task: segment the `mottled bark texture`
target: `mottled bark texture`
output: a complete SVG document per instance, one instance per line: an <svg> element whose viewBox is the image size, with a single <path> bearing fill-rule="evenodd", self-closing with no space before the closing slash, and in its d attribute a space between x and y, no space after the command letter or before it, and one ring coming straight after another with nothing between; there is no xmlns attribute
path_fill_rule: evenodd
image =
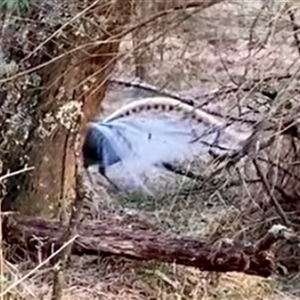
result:
<svg viewBox="0 0 300 300"><path fill-rule="evenodd" d="M110 222L100 221L102 222L82 222L78 229L78 237L73 245L72 253L79 255L96 255L100 253L119 255L138 260L156 260L161 262L176 263L197 268L208 271L224 272L237 271L266 277L272 274L276 266L275 256L272 250L272 246L278 239L277 234L269 232L264 238L254 244L245 244L227 239L223 239L213 242L202 239L194 239L190 237L176 237L159 231L135 229L128 227L111 226ZM26 216L9 215L4 217L2 225L3 231L3 239L8 243L21 255L28 255L34 260L40 257L46 258L53 251L62 245L61 236L66 227L57 221L49 221Z"/></svg>
<svg viewBox="0 0 300 300"><path fill-rule="evenodd" d="M1 154L0 158L3 163L3 173L20 169L26 164L36 167L33 171L9 178L5 183L6 187L3 204L3 209L14 208L31 215L51 215L56 212L61 199L72 199L74 195L75 175L74 139L76 131L84 131L85 125L99 110L99 104L105 93L106 80L113 68L117 57L121 33L129 21L131 10L131 0L103 1L47 1L41 0L36 2L26 16L26 23L11 16L3 16L3 28L1 34L1 56L4 73L0 79L0 121L1 133L0 148ZM24 73L20 77L18 72ZM82 114L83 118L77 118Z"/></svg>

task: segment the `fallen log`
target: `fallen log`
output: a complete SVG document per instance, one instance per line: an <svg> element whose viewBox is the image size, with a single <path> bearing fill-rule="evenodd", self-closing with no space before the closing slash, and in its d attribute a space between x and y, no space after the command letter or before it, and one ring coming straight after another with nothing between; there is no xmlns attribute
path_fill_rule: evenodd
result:
<svg viewBox="0 0 300 300"><path fill-rule="evenodd" d="M268 232L266 236L256 243L252 244L245 244L227 239L221 239L215 242L187 237L175 237L169 234L159 231L136 229L108 225L105 221L101 222L84 221L79 225L76 239L72 247L72 254L81 255L91 255L105 253L124 256L132 259L145 260L155 260L163 262L180 264L197 268L207 271L224 272L236 271L266 277L270 276L274 271L276 264L272 246L282 235L282 226ZM2 216L2 223L3 241L23 251L33 259L37 259L37 256L45 258L62 246L61 237L66 229L66 225L54 220L46 220L18 214L10 214Z"/></svg>

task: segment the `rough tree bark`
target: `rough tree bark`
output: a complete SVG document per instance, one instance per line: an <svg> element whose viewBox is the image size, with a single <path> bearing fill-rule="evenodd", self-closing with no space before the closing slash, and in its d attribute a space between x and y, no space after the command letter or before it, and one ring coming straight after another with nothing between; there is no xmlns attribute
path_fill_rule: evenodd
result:
<svg viewBox="0 0 300 300"><path fill-rule="evenodd" d="M33 22L20 25L21 29L16 30L17 22L10 16L11 23L2 30L1 50L7 62L15 62L21 70L36 69L33 75L24 71L24 75L1 80L1 103L0 121L3 140L1 140L1 159L4 165L3 172L20 169L26 163L36 168L32 171L10 178L7 184L7 193L4 199L4 208L10 208L13 201L15 209L28 214L48 215L56 212L61 199L72 199L74 194L75 175L74 140L73 124L77 122L78 113L82 113L80 131L84 130L86 122L99 111L99 104L104 95L107 77L112 70L117 56L120 38L113 38L122 32L129 19L131 11L131 0L106 1L48 1L40 0L25 17ZM14 128L12 126L18 112L20 113ZM34 98L30 90L35 90ZM10 100L15 97L15 101Z"/></svg>
<svg viewBox="0 0 300 300"><path fill-rule="evenodd" d="M272 274L276 266L275 256L272 250L272 245L280 238L284 237L284 229L270 231L267 235L255 244L245 244L226 239L222 239L214 242L188 237L177 237L158 231L136 229L114 226L109 222L103 220L99 222L82 222L77 231L78 237L73 245L72 253L79 255L96 255L101 252L118 255L140 260L157 260L163 262L176 263L197 268L208 271L224 272L237 271L266 277ZM35 260L39 256L45 258L53 251L62 245L61 236L65 229L61 222L55 221L49 221L28 216L14 215L5 215L2 224L3 239L14 247L19 254L25 253Z"/></svg>

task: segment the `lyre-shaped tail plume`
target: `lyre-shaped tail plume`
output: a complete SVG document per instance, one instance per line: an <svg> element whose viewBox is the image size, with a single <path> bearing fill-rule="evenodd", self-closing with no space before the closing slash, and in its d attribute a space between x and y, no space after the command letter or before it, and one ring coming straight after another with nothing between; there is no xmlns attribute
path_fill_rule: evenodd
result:
<svg viewBox="0 0 300 300"><path fill-rule="evenodd" d="M212 153L216 155L233 154L241 148L242 143L250 136L251 132L244 133L235 131L223 120L194 107L176 100L162 97L148 98L133 102L121 108L103 120L91 122L83 147L83 155L86 167L90 165L98 165L100 172L104 175L107 168L114 164L119 163L125 168L137 185L142 186L141 174L146 173L152 167L162 167L175 163L179 163L207 157Z"/></svg>

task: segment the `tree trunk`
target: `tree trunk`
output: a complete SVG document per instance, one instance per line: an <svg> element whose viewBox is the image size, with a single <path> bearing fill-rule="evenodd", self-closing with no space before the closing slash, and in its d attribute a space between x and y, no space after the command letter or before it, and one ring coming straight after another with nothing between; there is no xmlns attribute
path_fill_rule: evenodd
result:
<svg viewBox="0 0 300 300"><path fill-rule="evenodd" d="M112 70L117 56L120 38L113 38L122 32L129 19L131 10L131 0L118 0L105 5L104 1L79 1L78 4L42 1L31 10L28 19L33 19L35 23L23 24L22 30L23 40L10 34L15 30L16 22L7 28L3 34L5 38L2 45L2 52L6 53L6 61L16 61L22 70L33 68L37 69L34 75L38 78L38 82L34 88L40 91L36 97L34 106L31 110L27 108L33 106L33 97L29 94L28 85L26 91L21 91L19 102L15 102L13 107L9 104L12 109L25 111L26 121L30 115L30 124L24 133L20 133L20 128L24 127L25 120L21 120L18 127L9 137L8 141L2 142L5 147L6 153L1 156L4 166L4 171L20 169L25 163L35 167L33 171L24 173L19 176L9 178L7 185L7 193L4 199L4 208L14 208L25 213L35 215L48 215L56 212L63 199L72 199L74 195L75 169L74 140L77 131L83 132L87 121L94 117L99 110L99 105L104 96L107 77ZM9 88L18 91L18 85L29 79L32 81L33 75L24 73L24 76L17 77L14 81L8 79L2 80L1 90L6 93L0 102L8 101L8 94ZM5 134L10 128L7 122L3 109L0 114L0 123ZM16 42L21 50L16 54L14 49ZM20 162L20 156L25 158ZM81 113L83 118L78 118ZM37 66L44 64L42 68ZM18 189L21 180L22 184Z"/></svg>
<svg viewBox="0 0 300 300"><path fill-rule="evenodd" d="M180 238L158 231L135 229L128 227L113 225L108 217L108 221L94 222L82 222L78 229L78 235L71 252L78 255L97 255L101 252L118 255L140 260L156 260L161 262L176 263L197 268L208 271L224 272L237 271L265 277L270 276L275 268L275 257L271 247L280 238L274 230L269 232L266 236L256 243L247 245L227 239L222 239L215 242L187 237ZM8 243L15 246L14 248L19 254L28 255L35 260L42 255L45 260L52 252L62 246L61 234L66 230L65 225L57 221L49 221L21 215L8 215L4 217L2 225L3 239Z"/></svg>

